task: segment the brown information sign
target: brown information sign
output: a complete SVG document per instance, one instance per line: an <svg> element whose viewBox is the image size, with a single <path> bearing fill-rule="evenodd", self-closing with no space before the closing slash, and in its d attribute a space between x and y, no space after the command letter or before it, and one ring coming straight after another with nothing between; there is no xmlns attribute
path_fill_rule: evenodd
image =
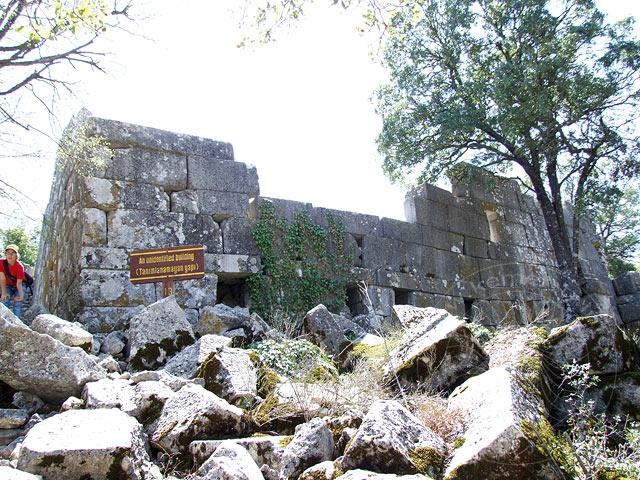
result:
<svg viewBox="0 0 640 480"><path fill-rule="evenodd" d="M204 248L200 245L191 245L149 250L138 250L130 253L130 279L132 283L137 284L163 282L163 297L173 294L173 281L202 278L204 274Z"/></svg>

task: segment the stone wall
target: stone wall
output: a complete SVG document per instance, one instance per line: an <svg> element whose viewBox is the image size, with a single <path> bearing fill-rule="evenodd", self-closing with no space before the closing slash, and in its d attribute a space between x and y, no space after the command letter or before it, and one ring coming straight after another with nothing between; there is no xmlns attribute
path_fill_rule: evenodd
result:
<svg viewBox="0 0 640 480"><path fill-rule="evenodd" d="M625 324L629 324L635 327L640 326L640 273L632 271L618 276L613 282L617 296L618 309L622 320Z"/></svg>
<svg viewBox="0 0 640 480"><path fill-rule="evenodd" d="M59 166L45 217L37 273L37 294L46 308L61 317L82 322L94 333L121 327L121 322L161 297L161 285L134 285L129 282L128 257L132 250L191 244L205 245L205 278L176 283L176 297L192 322L196 322L203 307L223 301L230 304L247 302L243 279L258 269L260 256L251 236L259 194L257 169L235 161L231 144L97 118L83 111L68 128L72 145L80 133L106 139L109 148L74 148L73 159ZM555 262L540 210L532 198L521 194L514 181L491 176L491 185L480 182L472 188L454 182L453 193L427 184L408 192L405 203L406 222L377 216L331 210L333 215L342 219L355 253L354 265L358 278L366 284L368 296L375 312L389 317L392 304L444 307L456 315L473 317L488 325L530 322L537 318L559 319L562 315ZM585 224L580 261L590 279L589 290L595 305L609 309L611 288L592 233ZM317 224L326 224L326 209L299 202L271 198L279 216L292 217L295 211L306 211ZM347 290L351 310L360 314L368 303L355 284ZM88 175L84 166L89 157L100 157L103 163Z"/></svg>

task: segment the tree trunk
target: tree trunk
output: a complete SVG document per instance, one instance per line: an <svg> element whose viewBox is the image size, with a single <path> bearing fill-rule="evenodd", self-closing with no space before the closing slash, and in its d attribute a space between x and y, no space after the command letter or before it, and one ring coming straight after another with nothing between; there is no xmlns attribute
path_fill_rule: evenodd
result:
<svg viewBox="0 0 640 480"><path fill-rule="evenodd" d="M552 245L558 266L560 287L565 310L565 319L571 321L579 315L580 309L581 290L577 276L570 237L563 214L561 200L553 202L548 197L541 178L530 176L539 203L542 209L543 216Z"/></svg>

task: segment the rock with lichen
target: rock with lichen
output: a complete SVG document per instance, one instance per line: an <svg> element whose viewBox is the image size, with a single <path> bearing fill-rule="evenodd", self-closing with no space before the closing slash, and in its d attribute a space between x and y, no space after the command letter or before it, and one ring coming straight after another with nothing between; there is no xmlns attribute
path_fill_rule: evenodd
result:
<svg viewBox="0 0 640 480"><path fill-rule="evenodd" d="M173 375L188 379L196 377L203 363L209 358L211 354L220 351L223 347L230 346L232 340L231 338L219 335L207 334L196 340L195 343L183 349L168 360L163 369Z"/></svg>
<svg viewBox="0 0 640 480"><path fill-rule="evenodd" d="M332 359L336 361L341 361L347 357L352 345L348 338L344 334L343 326L327 308L322 303L305 314L303 321L303 330L311 342L323 348Z"/></svg>
<svg viewBox="0 0 640 480"><path fill-rule="evenodd" d="M507 367L498 367L470 379L458 387L449 397L448 410L453 414L466 416L463 441L454 451L444 476L445 480L464 480L518 478L531 478L553 480L565 477L554 467L553 459L547 455L542 433L553 434L553 430L541 413L539 399L523 385L526 381L514 370Z"/></svg>
<svg viewBox="0 0 640 480"><path fill-rule="evenodd" d="M279 476L281 480L293 480L297 479L303 471L312 466L324 461L331 460L333 455L334 447L333 435L325 420L320 418L315 418L308 422L297 426L292 440L285 448L282 458L282 463Z"/></svg>
<svg viewBox="0 0 640 480"><path fill-rule="evenodd" d="M637 345L619 328L614 318L608 315L598 315L596 316L579 318L567 325L553 329L545 343L549 359L559 366L572 363L583 364L590 363L590 373L598 375L619 373L637 370L640 366L640 352Z"/></svg>
<svg viewBox="0 0 640 480"><path fill-rule="evenodd" d="M31 325L31 329L40 333L46 334L58 340L66 345L73 347L79 347L89 354L92 350L93 335L85 330L80 324L70 322L50 314L39 314L33 321Z"/></svg>
<svg viewBox="0 0 640 480"><path fill-rule="evenodd" d="M130 371L153 370L165 364L169 357L195 341L195 336L191 325L188 321L184 312L178 305L173 294L147 307L137 315L131 319L126 335L128 339L128 358Z"/></svg>
<svg viewBox="0 0 640 480"><path fill-rule="evenodd" d="M356 434L345 451L341 464L344 470L359 469L371 470L382 473L409 474L422 474L436 477L441 472L446 453L444 441L426 426L397 401L390 400L373 403Z"/></svg>
<svg viewBox="0 0 640 480"><path fill-rule="evenodd" d="M228 440L236 443L248 451L255 463L260 467L266 465L279 470L285 447L291 439L291 436L276 435L278 436L264 435L256 436ZM199 467L212 455L224 440L198 440L191 442L189 447L189 451L193 458L195 465Z"/></svg>
<svg viewBox="0 0 640 480"><path fill-rule="evenodd" d="M166 401L152 433L150 439L156 446L170 453L185 453L192 441L227 435L237 435L245 430L245 418L242 410L230 404L220 397L198 385L187 384Z"/></svg>
<svg viewBox="0 0 640 480"><path fill-rule="evenodd" d="M40 475L45 479L64 478L89 478L98 479L123 478L138 480L153 478L142 474L143 470L150 468L141 425L132 417L117 409L103 409L99 410L71 410L51 417L34 426L27 434L18 453L17 466L20 470Z"/></svg>
<svg viewBox="0 0 640 480"><path fill-rule="evenodd" d="M387 376L395 375L403 387L418 383L434 391L450 391L471 376L487 370L489 357L464 322L442 309L413 307L411 311L411 319L403 322L409 328L397 345L390 353L390 360L385 366L385 372Z"/></svg>
<svg viewBox="0 0 640 480"><path fill-rule="evenodd" d="M205 480L265 480L260 469L246 449L237 443L232 441L223 441L206 461L200 467L196 473L198 479Z"/></svg>

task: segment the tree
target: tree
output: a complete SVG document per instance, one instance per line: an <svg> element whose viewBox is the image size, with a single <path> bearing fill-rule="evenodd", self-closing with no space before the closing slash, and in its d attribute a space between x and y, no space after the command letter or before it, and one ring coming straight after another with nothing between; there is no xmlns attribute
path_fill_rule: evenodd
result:
<svg viewBox="0 0 640 480"><path fill-rule="evenodd" d="M391 71L391 81L377 92L378 110L383 119L383 129L378 139L379 148L384 157L383 169L395 181L418 169L420 180L434 181L461 159L494 171L519 173L540 204L559 269L560 282L567 316L572 317L579 313L582 279L577 258L577 236L571 236L564 212L564 201L571 197L575 206L583 203L588 180L605 167L611 169L613 181L638 174L638 137L634 129L639 95L640 43L631 37L632 20L609 26L591 0L422 0L399 8L392 19L384 60ZM578 208L574 220L576 227L580 217Z"/></svg>
<svg viewBox="0 0 640 480"><path fill-rule="evenodd" d="M640 193L637 188L625 185L619 186L606 183L602 185L590 185L585 196L587 214L594 224L598 234L603 239L603 246L607 259L609 273L612 279L627 271L635 270L635 265L630 261L640 246Z"/></svg>
<svg viewBox="0 0 640 480"><path fill-rule="evenodd" d="M27 124L22 121L18 104L23 93L29 93L51 112L51 99L56 99L60 88L71 90L71 84L62 66L76 67L85 66L100 70L98 59L101 54L90 49L95 41L110 28L117 26L122 18L128 15L131 0L115 1L110 9L103 0L6 0L0 2L0 122L9 121L27 128Z"/></svg>
<svg viewBox="0 0 640 480"><path fill-rule="evenodd" d="M20 250L20 261L30 265L35 266L35 264L38 252L39 236L40 236L39 231L33 231L30 235L25 232L23 228L17 227L18 228L4 229L0 229L0 241L3 248L10 244L14 244L18 246Z"/></svg>

